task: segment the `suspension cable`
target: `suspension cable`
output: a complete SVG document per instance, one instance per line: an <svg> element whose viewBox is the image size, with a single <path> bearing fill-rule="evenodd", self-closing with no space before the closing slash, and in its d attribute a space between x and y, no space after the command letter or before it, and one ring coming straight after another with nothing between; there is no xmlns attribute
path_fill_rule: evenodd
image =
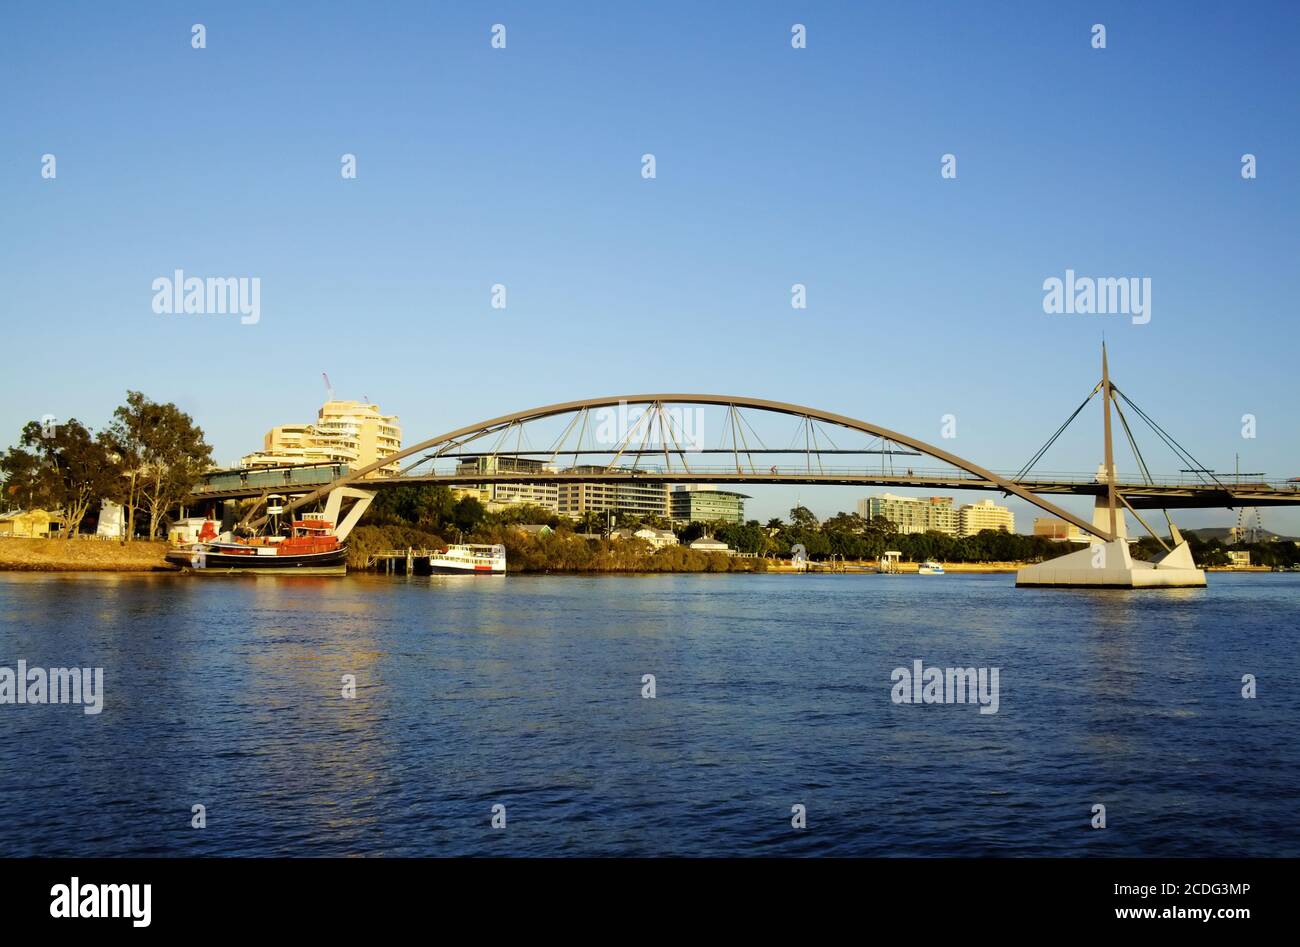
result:
<svg viewBox="0 0 1300 947"><path fill-rule="evenodd" d="M1100 388L1100 383L1092 392L1075 410L1048 440L1031 458L1020 470L1013 479L1017 481L1023 478L1050 448L1059 437L1088 404Z"/></svg>
<svg viewBox="0 0 1300 947"><path fill-rule="evenodd" d="M1119 405L1116 401L1114 405L1116 413L1120 420L1131 448L1137 460L1140 469L1146 482L1154 487L1154 480L1137 444L1126 417ZM1170 529L1171 540L1174 535L1175 529L1172 519L1166 507L1161 509ZM1148 531L1155 535L1148 525L1141 518L1125 499L1124 502ZM1156 536L1157 542L1161 539Z"/></svg>
<svg viewBox="0 0 1300 947"><path fill-rule="evenodd" d="M1183 461L1189 463L1190 471L1198 475L1207 474L1219 486L1226 490L1227 488L1213 473L1194 457L1125 394L1112 384L1112 390L1120 396L1152 429Z"/></svg>

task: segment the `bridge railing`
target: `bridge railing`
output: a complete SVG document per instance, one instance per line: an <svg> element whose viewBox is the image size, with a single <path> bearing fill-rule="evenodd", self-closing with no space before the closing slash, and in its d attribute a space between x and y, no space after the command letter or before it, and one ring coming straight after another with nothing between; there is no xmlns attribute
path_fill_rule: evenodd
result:
<svg viewBox="0 0 1300 947"><path fill-rule="evenodd" d="M987 483L983 478L956 468L909 467L897 465L890 468L801 463L722 465L689 465L689 467L643 464L636 468L619 467L603 472L557 470L541 472L540 476L526 472L477 473L435 472L417 475L418 479L436 481L441 479L465 482L488 482L513 479L524 480L534 477L552 482L559 480L584 481L605 478L635 478L638 474L659 477L689 476L694 479L716 476L774 477L787 476L823 476L868 480L884 478ZM1148 484L1159 487L1215 488L1220 484L1229 488L1276 490L1291 492L1300 491L1300 483L1219 476L1218 483L1193 476L1155 476L1148 481L1137 474L1122 473L1117 474L1116 483L1132 487ZM1104 483L1095 473L1036 471L1029 477L1017 480L1015 471L993 470L995 474L1011 481L1030 485L1040 483L1090 485Z"/></svg>
<svg viewBox="0 0 1300 947"><path fill-rule="evenodd" d="M556 470L536 472L462 473L451 471L434 471L415 474L409 477L386 477L364 483L371 484L398 481L473 483L545 481L549 482L635 479L639 476L688 480L702 480L740 476L757 480L786 477L821 477L868 481L898 481L901 487L908 481L985 484L989 482L966 471L950 467L937 468L900 465L846 466L819 463L811 461L718 465L641 464L636 467L622 466L603 472ZM1029 487L1039 484L1092 486L1101 482L1095 473L1047 471L1034 471L1031 476L1017 480L1014 471L993 471L997 475ZM1230 489L1295 493L1300 493L1300 482L1238 478L1232 475L1220 475L1217 482ZM1149 485L1167 488L1212 488L1218 485L1195 476L1153 476ZM262 492L266 485L220 483L201 483L192 490L191 496L237 492ZM1119 473L1116 482L1130 488L1142 487L1148 482L1136 474ZM303 491L330 481L326 480L318 484L313 482L276 484L280 492Z"/></svg>

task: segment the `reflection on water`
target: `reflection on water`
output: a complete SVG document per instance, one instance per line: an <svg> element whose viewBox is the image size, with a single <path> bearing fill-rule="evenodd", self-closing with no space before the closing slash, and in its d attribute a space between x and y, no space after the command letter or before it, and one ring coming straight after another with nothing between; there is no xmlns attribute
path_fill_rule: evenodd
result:
<svg viewBox="0 0 1300 947"><path fill-rule="evenodd" d="M1210 589L1136 593L1013 589L1010 576L783 576L202 578L170 576L0 574L0 665L104 667L105 710L91 717L74 707L0 705L0 851L4 854L383 854L1300 855L1291 803L1300 769L1294 675L1300 576L1214 575ZM985 716L969 705L893 705L890 671L918 659L933 667L1000 667L1000 711ZM1094 803L1106 804L1110 828L1092 831L1087 821ZM507 805L508 829L492 830L488 819L493 803ZM1260 698L1240 698L1244 673L1260 676ZM790 805L808 807L808 829L790 828ZM189 827L195 803L207 806L207 829ZM656 675L657 698L641 698L642 675ZM346 674L356 679L355 699L343 698Z"/></svg>

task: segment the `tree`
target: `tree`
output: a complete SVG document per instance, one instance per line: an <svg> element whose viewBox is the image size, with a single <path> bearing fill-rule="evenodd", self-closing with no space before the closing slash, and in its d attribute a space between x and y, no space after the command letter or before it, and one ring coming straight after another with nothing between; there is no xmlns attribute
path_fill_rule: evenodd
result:
<svg viewBox="0 0 1300 947"><path fill-rule="evenodd" d="M29 506L38 496L42 504L59 508L63 517L59 535L65 538L75 534L93 502L114 493L118 471L115 461L102 440L97 440L86 427L73 418L51 429L33 420L25 425L20 439L21 449L8 451L4 463L8 483L20 494L26 491Z"/></svg>
<svg viewBox="0 0 1300 947"><path fill-rule="evenodd" d="M19 448L13 448L0 457L0 471L4 477L4 491L5 505L15 505L27 509L43 508L52 509L60 505L53 490L53 482L39 456Z"/></svg>
<svg viewBox="0 0 1300 947"><path fill-rule="evenodd" d="M814 531L818 530L819 524L816 516L806 507L800 505L790 509L790 520L792 528L801 530Z"/></svg>
<svg viewBox="0 0 1300 947"><path fill-rule="evenodd" d="M536 524L547 525L554 529L559 528L563 519L564 525L571 525L567 518L561 518L557 513L540 505L529 503L513 503L503 508L486 514L485 521L497 525Z"/></svg>
<svg viewBox="0 0 1300 947"><path fill-rule="evenodd" d="M807 508L800 506L791 510L791 523L779 529L777 540L772 546L773 550L785 555L790 553L795 545L802 545L807 555L812 558L820 558L831 552L832 548L826 536L822 531L815 516Z"/></svg>
<svg viewBox="0 0 1300 947"><path fill-rule="evenodd" d="M680 543L688 544L705 535L708 531L708 526L704 522L698 521L690 521L677 530L677 535Z"/></svg>
<svg viewBox="0 0 1300 947"><path fill-rule="evenodd" d="M824 521L822 528L828 532L835 532L855 534L863 534L867 528L867 521L857 512L852 513L840 512Z"/></svg>
<svg viewBox="0 0 1300 947"><path fill-rule="evenodd" d="M821 528L828 541L832 553L844 559L861 559L867 557L870 544L867 537L867 524L865 519L856 513L840 512L824 521Z"/></svg>
<svg viewBox="0 0 1300 947"><path fill-rule="evenodd" d="M883 516L878 515L866 522L866 528L869 533L873 533L883 538L887 538L897 534L898 531L895 523Z"/></svg>
<svg viewBox="0 0 1300 947"><path fill-rule="evenodd" d="M439 484L419 485L407 485L381 491L365 515L366 522L377 524L408 525L435 531L451 522L457 499L447 486Z"/></svg>
<svg viewBox="0 0 1300 947"><path fill-rule="evenodd" d="M630 530L634 532L645 526L650 525L648 521L651 518L647 515L621 510L615 513L618 528Z"/></svg>
<svg viewBox="0 0 1300 947"><path fill-rule="evenodd" d="M740 552L762 554L768 548L768 535L757 521L752 520L744 524L730 523L715 524L714 536Z"/></svg>
<svg viewBox="0 0 1300 947"><path fill-rule="evenodd" d="M139 392L128 391L126 404L117 408L107 438L121 459L127 481L128 537L134 534L134 511L138 507L147 511L149 518L149 536L154 538L165 515L189 493L212 462L210 446L206 443L202 429L195 425L192 418L173 404L157 404Z"/></svg>
<svg viewBox="0 0 1300 947"><path fill-rule="evenodd" d="M456 502L452 512L452 524L463 533L470 533L482 522L485 516L485 508L479 500L471 496L463 496Z"/></svg>

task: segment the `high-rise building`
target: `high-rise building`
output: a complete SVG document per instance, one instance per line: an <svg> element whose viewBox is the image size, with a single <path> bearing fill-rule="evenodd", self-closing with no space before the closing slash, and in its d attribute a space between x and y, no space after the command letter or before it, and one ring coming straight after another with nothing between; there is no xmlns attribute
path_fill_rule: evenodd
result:
<svg viewBox="0 0 1300 947"><path fill-rule="evenodd" d="M992 500L987 499L975 504L965 504L958 510L959 524L959 535L964 537L975 535L984 530L1001 530L1011 533L1015 533L1014 514L1009 508L995 504Z"/></svg>
<svg viewBox="0 0 1300 947"><path fill-rule="evenodd" d="M749 496L731 491L719 490L714 486L689 484L676 486L670 494L672 520L690 522L715 522L719 521L740 524L744 523L744 501Z"/></svg>
<svg viewBox="0 0 1300 947"><path fill-rule="evenodd" d="M514 505L533 505L552 511L559 511L559 488L555 482L525 483L491 482L477 485L480 499L490 511ZM457 475L527 473L555 473L555 468L543 460L491 454L466 459L459 462L456 469Z"/></svg>
<svg viewBox="0 0 1300 947"><path fill-rule="evenodd" d="M396 417L381 414L379 406L355 401L328 401L321 407L315 426L315 438L320 441L333 442L348 451L355 451L357 459L352 469L365 466L401 450L401 430ZM400 461L376 472L381 475L395 475L400 472Z"/></svg>
<svg viewBox="0 0 1300 947"><path fill-rule="evenodd" d="M858 514L869 521L877 517L883 517L895 525L898 533L905 534L935 532L956 535L958 526L958 517L951 497L935 497L919 498L898 496L886 493L857 501Z"/></svg>
<svg viewBox="0 0 1300 947"><path fill-rule="evenodd" d="M265 434L263 450L244 456L240 466L247 468L293 466L311 464L345 464L355 471L399 451L401 447L401 430L396 416L382 415L378 405L352 401L331 401L320 407L316 423L310 424L292 424L275 427ZM372 471L370 477L394 476L400 473L400 461Z"/></svg>
<svg viewBox="0 0 1300 947"><path fill-rule="evenodd" d="M668 484L653 483L598 481L563 482L559 482L559 514L576 519L588 512L604 513L609 512L668 517L671 512ZM603 473L608 469L601 466L584 465L572 468L565 472L582 473Z"/></svg>

